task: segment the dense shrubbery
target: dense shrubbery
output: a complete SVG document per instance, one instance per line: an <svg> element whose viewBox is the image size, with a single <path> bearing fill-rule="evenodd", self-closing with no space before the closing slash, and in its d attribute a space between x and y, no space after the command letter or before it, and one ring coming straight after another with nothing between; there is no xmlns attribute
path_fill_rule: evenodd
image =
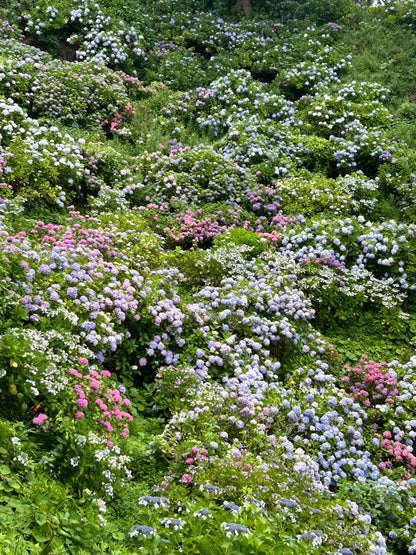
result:
<svg viewBox="0 0 416 555"><path fill-rule="evenodd" d="M414 64L406 52L416 50L412 1L389 1L375 7L359 1L259 2L228 4L224 2L93 2L85 0L16 3L12 0L2 10L0 72L0 551L5 554L46 553L257 553L386 554L416 553L416 421L413 408L416 388L415 215Z"/></svg>

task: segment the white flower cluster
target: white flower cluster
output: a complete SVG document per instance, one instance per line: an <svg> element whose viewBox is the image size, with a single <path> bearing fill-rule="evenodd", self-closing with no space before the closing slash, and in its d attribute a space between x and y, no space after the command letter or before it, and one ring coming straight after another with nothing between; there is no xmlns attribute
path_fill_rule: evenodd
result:
<svg viewBox="0 0 416 555"><path fill-rule="evenodd" d="M133 27L128 28L123 21L114 23L109 16L105 16L98 3L93 0L80 0L77 7L70 12L69 22L79 22L83 30L81 35L73 35L67 40L71 44L81 42L76 54L79 60L92 60L104 65L110 63L115 64L125 62L130 55L143 56L144 52L142 46L143 37L137 35Z"/></svg>

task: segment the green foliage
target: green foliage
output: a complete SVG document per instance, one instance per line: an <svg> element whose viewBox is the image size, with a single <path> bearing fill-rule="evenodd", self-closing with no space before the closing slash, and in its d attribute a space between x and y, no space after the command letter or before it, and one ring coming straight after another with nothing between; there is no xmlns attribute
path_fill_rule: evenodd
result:
<svg viewBox="0 0 416 555"><path fill-rule="evenodd" d="M405 552L406 546L406 541L405 537L408 524L409 515L404 507L409 507L409 498L412 498L412 491L404 487L395 487L390 484L383 486L376 486L368 484L357 486L357 484L345 483L341 486L340 496L345 495L355 500L359 506L363 507L371 516L378 529L388 538L388 547L395 553L400 553ZM415 509L411 509L412 517Z"/></svg>
<svg viewBox="0 0 416 555"><path fill-rule="evenodd" d="M339 321L339 325L326 332L329 341L335 345L340 356L350 364L354 364L365 352L373 360L395 359L405 363L412 355L414 339L414 326L413 317L411 321L403 319L397 324L393 322L389 313L383 314L367 311L363 313L352 314L349 322L344 319Z"/></svg>
<svg viewBox="0 0 416 555"><path fill-rule="evenodd" d="M304 18L309 19L318 25L322 25L329 22L335 22L340 24L346 21L351 20L359 15L359 6L351 0L339 0L335 1L327 0L322 1L316 0L309 0L297 8L297 15L302 15Z"/></svg>
<svg viewBox="0 0 416 555"><path fill-rule="evenodd" d="M147 82L160 81L166 85L180 91L185 91L207 82L205 71L205 61L201 56L189 49L181 47L175 47L168 53L164 48L162 56L158 51L157 46L155 46L155 50L149 61L153 62L151 66L156 66L158 69L150 69L146 71L145 78Z"/></svg>
<svg viewBox="0 0 416 555"><path fill-rule="evenodd" d="M16 553L17 548L21 554L38 553L80 552L84 549L94 553L99 553L99 547L94 547L94 539L99 529L99 518L89 496L85 495L76 501L67 486L47 475L38 468L24 468L18 471L3 463L0 467L0 520L1 524L0 547L3 553ZM25 460L21 451L18 455L21 460ZM31 445L27 444L25 448L29 450ZM2 429L6 424L1 421ZM48 462L46 455L44 464ZM3 440L0 445L6 445Z"/></svg>
<svg viewBox="0 0 416 555"><path fill-rule="evenodd" d="M334 164L332 146L328 139L313 135L309 135L302 138L302 142L304 147L303 160L306 169L317 172L328 173L330 174L334 171L333 166Z"/></svg>
<svg viewBox="0 0 416 555"><path fill-rule="evenodd" d="M141 507L140 524L132 535L134 544L167 552L180 542L185 550L203 553L210 546L210 551L217 554L224 553L247 552L266 553L271 549L281 553L325 553L335 542L348 548L354 542L355 547L362 549L368 540L364 539L360 526L354 518L347 503L338 509L344 519L344 524L353 536L355 540L337 531L336 521L339 517L335 510L327 510L335 502L330 496L322 495L308 482L309 492L305 493L306 477L299 475L296 480L287 484L286 475L288 468L295 464L298 456L307 466L308 460L299 453L291 460L283 455L279 462L272 460L264 453L264 458L259 456L256 461L241 454L236 448L219 457L211 458L210 465L200 463L191 485L185 486L178 481L175 472L169 480L169 490L164 492L165 503L159 508L146 505L146 496L140 500ZM298 520L306 517L311 533L300 534ZM272 484L275 494L275 504L269 504L262 491L267 491ZM140 531L143 524L155 529L155 536L145 537ZM177 527L166 525L164 530L161 525L173 517ZM192 501L182 503L184 497ZM314 535L322 539L314 542ZM263 470L266 463L267 475Z"/></svg>
<svg viewBox="0 0 416 555"><path fill-rule="evenodd" d="M247 251L247 256L255 258L261 255L267 249L267 245L262 240L259 235L251 231L241 228L234 228L227 232L219 235L214 242L215 247L226 247L230 245L242 246L245 245L249 247Z"/></svg>
<svg viewBox="0 0 416 555"><path fill-rule="evenodd" d="M351 70L349 74L350 78L370 82L375 81L389 88L391 92L390 100L396 110L403 102L412 101L415 75L414 56L416 41L413 31L406 26L392 25L382 18L375 18L371 11L357 26L345 27L343 34L343 46L345 52L354 52Z"/></svg>

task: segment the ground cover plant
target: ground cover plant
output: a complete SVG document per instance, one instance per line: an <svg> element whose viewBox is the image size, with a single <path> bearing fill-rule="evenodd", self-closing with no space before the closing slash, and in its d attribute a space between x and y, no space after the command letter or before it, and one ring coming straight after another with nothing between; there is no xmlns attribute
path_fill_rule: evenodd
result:
<svg viewBox="0 0 416 555"><path fill-rule="evenodd" d="M412 1L310 0L306 2L241 0L115 1L9 0L0 6L0 535L1 554L133 554L137 553L398 555L416 552L416 167L414 63L416 12Z"/></svg>

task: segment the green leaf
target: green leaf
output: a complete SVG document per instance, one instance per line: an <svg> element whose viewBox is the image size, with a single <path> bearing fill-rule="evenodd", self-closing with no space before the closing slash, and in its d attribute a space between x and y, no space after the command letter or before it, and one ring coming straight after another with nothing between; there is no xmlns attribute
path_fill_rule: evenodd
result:
<svg viewBox="0 0 416 555"><path fill-rule="evenodd" d="M125 537L126 537L124 533L120 531L116 531L118 532L113 532L112 535L113 539L118 540L120 541L125 539Z"/></svg>
<svg viewBox="0 0 416 555"><path fill-rule="evenodd" d="M7 475L11 473L11 468L6 465L2 464L4 465L0 465L0 474Z"/></svg>
<svg viewBox="0 0 416 555"><path fill-rule="evenodd" d="M5 482L1 482L3 483L0 483L0 490L2 490L8 493L12 492L14 489L11 485Z"/></svg>
<svg viewBox="0 0 416 555"><path fill-rule="evenodd" d="M40 513L36 513L35 515L35 519L36 523L40 526L43 526L47 521L47 520L44 514Z"/></svg>
<svg viewBox="0 0 416 555"><path fill-rule="evenodd" d="M14 490L19 491L21 488L21 483L19 481L12 478L9 480L9 484Z"/></svg>
<svg viewBox="0 0 416 555"><path fill-rule="evenodd" d="M32 531L32 534L36 541L41 542L45 542L49 540L51 536L51 529L50 527L47 523L40 526L38 525L35 526Z"/></svg>
<svg viewBox="0 0 416 555"><path fill-rule="evenodd" d="M11 498L10 496L7 502L8 507L13 507L16 513L27 514L29 509L29 505L26 502L22 501L18 498Z"/></svg>

